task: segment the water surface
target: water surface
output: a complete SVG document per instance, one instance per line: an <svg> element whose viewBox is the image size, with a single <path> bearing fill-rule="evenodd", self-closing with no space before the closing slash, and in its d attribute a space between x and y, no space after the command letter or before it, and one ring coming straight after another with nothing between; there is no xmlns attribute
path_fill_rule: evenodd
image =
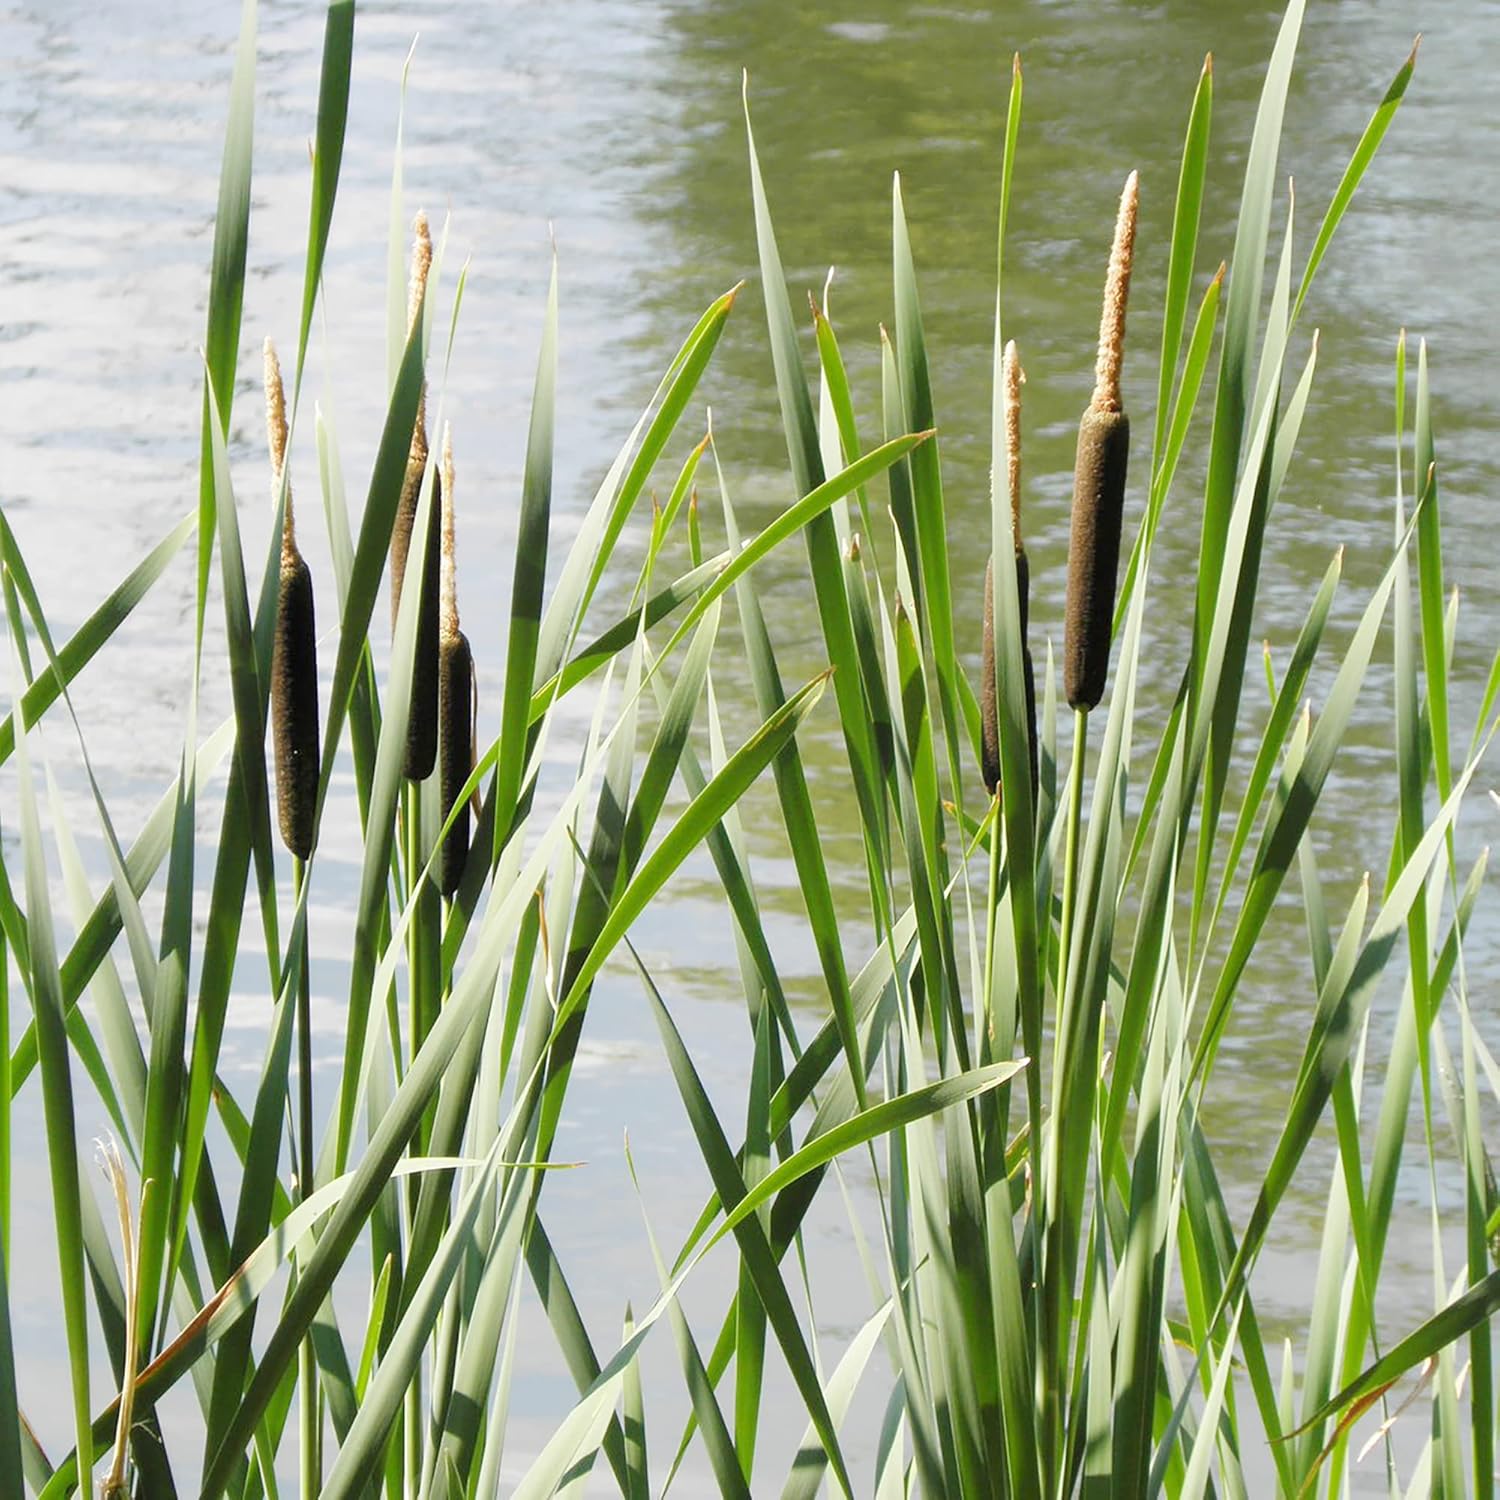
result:
<svg viewBox="0 0 1500 1500"><path fill-rule="evenodd" d="M1023 53L1027 95L1007 254L1007 323L1026 364L1025 506L1037 635L1059 632L1073 433L1090 385L1099 291L1119 183L1139 167L1143 211L1125 390L1138 433L1149 433L1161 288L1181 132L1205 52L1215 53L1214 161L1194 290L1228 254L1249 129L1279 5L1018 3L799 7L776 0L575 0L550 6L361 6L349 138L307 391L336 427L352 496L362 493L383 407L385 253L399 78L416 32L406 116L405 209L451 215L445 281L467 260L468 286L446 391L460 475L461 605L480 666L481 729L493 722L519 473L552 233L559 257L563 311L555 538L562 542L677 344L710 298L748 276L704 391L743 525L759 525L792 498L765 343L740 111L742 68L795 306L837 266L831 301L868 441L878 434L878 324L890 320L890 186L899 170L921 280L960 597L976 600L986 550L989 374L999 143L1013 52ZM61 636L194 501L206 273L237 4L146 0L128 12L41 1L0 5L0 493ZM1265 555L1260 635L1283 662L1317 580L1339 546L1347 563L1334 626L1346 634L1387 559L1391 527L1393 353L1399 327L1430 340L1450 579L1462 592L1455 694L1466 735L1500 621L1494 571L1496 243L1500 241L1500 119L1492 91L1500 12L1486 1L1332 0L1309 8L1282 160L1304 253L1352 145L1419 30L1426 30L1416 81L1306 307L1291 359L1321 330L1319 383ZM648 1304L656 1283L620 1143L628 1128L653 1228L670 1247L694 1219L707 1186L633 977L620 968L599 988L558 1154L589 1164L548 1184L544 1215L599 1347L612 1347L626 1296ZM251 255L232 457L251 557L264 539L266 501L257 346L267 332L289 348L295 329L323 12L315 3L262 6ZM77 700L94 763L122 833L132 834L175 769L186 708L193 581L184 558L80 683ZM1239 998L1211 1123L1234 1211L1246 1213L1281 1120L1314 995L1298 911L1289 904ZM728 1121L740 1115L747 1037L730 932L707 861L692 861L639 926L638 941ZM36 1084L18 1105L13 1303L28 1413L48 1446L64 1445L63 1368ZM1388 651L1382 653L1315 829L1335 913L1365 869L1384 870L1392 793ZM1283 1211L1256 1285L1267 1333L1300 1337L1332 1159L1321 1139ZM1197 454L1188 455L1159 549L1142 733L1175 688L1196 548ZM337 1066L358 844L336 836L323 847L314 895L315 1003L327 1077ZM752 857L771 940L813 1025L821 996L791 866L768 819L749 819ZM855 956L864 874L831 711L810 722L804 747ZM869 1311L843 1209L828 1192L808 1234L828 1358ZM1381 1311L1394 1333L1431 1306L1426 1175L1405 1178ZM768 560L760 584L789 681L824 665L799 546ZM567 1405L572 1387L531 1309L512 1443L517 1466ZM243 956L224 1067L249 1085L263 1051L264 979L252 945ZM669 1454L685 1404L669 1338L647 1346L652 1447ZM308 402L293 465L310 565L326 580ZM768 1409L762 1483L778 1485L802 1422L781 1386ZM44 738L80 835L93 826L73 742L57 718ZM711 1340L727 1283L727 1260L686 1294L700 1340ZM885 1371L855 1413L852 1452L866 1473ZM718 683L732 731L752 727L748 690L725 666ZM203 722L228 713L227 685L213 669L204 684ZM1500 925L1476 932L1470 974L1487 973ZM1464 840L1491 838L1494 811L1475 797ZM978 609L959 622L960 645L977 668ZM868 1219L867 1165L854 1161L847 1178ZM200 815L205 868L217 822L212 794ZM90 1100L84 1133L108 1123Z"/></svg>

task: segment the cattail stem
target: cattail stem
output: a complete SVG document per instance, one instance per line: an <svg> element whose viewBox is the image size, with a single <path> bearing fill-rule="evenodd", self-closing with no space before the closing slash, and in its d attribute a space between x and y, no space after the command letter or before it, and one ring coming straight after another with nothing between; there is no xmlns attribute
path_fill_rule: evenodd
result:
<svg viewBox="0 0 1500 1500"><path fill-rule="evenodd" d="M1069 781L1062 905L1060 918L1056 992L1060 1014L1066 1002L1069 955L1074 922L1086 753L1088 715L1086 710L1075 710L1071 773Z"/></svg>
<svg viewBox="0 0 1500 1500"><path fill-rule="evenodd" d="M274 347L267 337L263 350L268 443L273 475L273 492L282 500L283 517L270 695L280 833L293 858L294 901L300 903L315 838L319 773L319 727L314 599L310 572L297 547L291 486L286 473L288 431L283 380ZM311 1193L314 1169L309 954L305 924L301 936L296 1014L298 1043L298 1199ZM318 1375L311 1339L305 1337L298 1349L299 1423L299 1468L303 1495L322 1491Z"/></svg>
<svg viewBox="0 0 1500 1500"><path fill-rule="evenodd" d="M300 941L300 968L296 1009L298 1044L298 1201L304 1201L313 1190L315 1166L313 1148L312 1040L311 1036L309 951L305 922ZM311 1337L304 1338L298 1352L299 1408L299 1475L303 1495L314 1495L322 1491L318 1375ZM302 858L293 857L294 900L300 902L307 871Z"/></svg>
<svg viewBox="0 0 1500 1500"><path fill-rule="evenodd" d="M100 1489L101 1500L123 1500L128 1494L129 1455L139 1366L139 1319L138 1242L132 1220L125 1169L117 1144L111 1138L102 1148L104 1170L111 1184L120 1228L125 1312L125 1344L120 1395L118 1401L115 1444L110 1467ZM143 1210L150 1180L141 1185L141 1206ZM8 1242L0 1248L9 1259L10 1247Z"/></svg>
<svg viewBox="0 0 1500 1500"><path fill-rule="evenodd" d="M1129 422L1121 406L1120 379L1138 200L1138 175L1132 171L1122 194L1106 282L1092 398L1080 422L1074 478L1065 627L1064 684L1068 703L1077 710L1091 710L1102 698L1107 680L1129 446Z"/></svg>
<svg viewBox="0 0 1500 1500"><path fill-rule="evenodd" d="M1077 896L1082 797L1086 755L1088 714L1084 709L1075 712L1072 770L1069 782L1062 901L1056 969L1055 1061L1052 1084L1052 1118L1055 1130L1049 1145L1050 1169L1045 1173L1041 1283L1050 1293L1040 1299L1040 1366L1037 1383L1042 1431L1055 1436L1059 1432L1063 1366L1067 1337L1065 1304L1072 1282L1066 1269L1061 1200L1064 1153L1059 1131L1069 1127L1060 1108L1068 1069L1079 1061L1068 1056L1070 1037L1069 950L1072 944ZM1049 1466L1055 1466L1059 1456L1055 1451L1048 1455Z"/></svg>

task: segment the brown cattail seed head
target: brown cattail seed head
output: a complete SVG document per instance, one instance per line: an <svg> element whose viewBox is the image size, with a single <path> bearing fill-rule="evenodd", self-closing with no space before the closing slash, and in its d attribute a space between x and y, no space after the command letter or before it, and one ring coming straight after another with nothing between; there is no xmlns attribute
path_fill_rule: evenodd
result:
<svg viewBox="0 0 1500 1500"><path fill-rule="evenodd" d="M1129 442L1129 421L1123 412L1102 412L1086 409L1079 429L1072 510L1065 620L1064 683L1067 700L1074 709L1092 709L1102 698L1108 674Z"/></svg>
<svg viewBox="0 0 1500 1500"><path fill-rule="evenodd" d="M1129 445L1129 424L1121 406L1120 379L1138 203L1138 176L1132 171L1122 192L1104 293L1094 391L1079 428L1072 509L1065 625L1064 684L1069 705L1078 710L1091 710L1102 697L1107 679Z"/></svg>
<svg viewBox="0 0 1500 1500"><path fill-rule="evenodd" d="M1002 401L1005 439L1006 487L1012 526L1023 664L1026 685L1029 744L1033 789L1036 784L1036 747L1033 672L1027 638L1029 611L1029 562L1024 549L1021 522L1021 388L1026 380L1013 339L1005 347L1002 366ZM981 711L981 769L987 791L993 796L1001 783L994 618L994 565L992 556L985 574L982 656Z"/></svg>
<svg viewBox="0 0 1500 1500"><path fill-rule="evenodd" d="M1126 181L1121 197L1107 275L1096 361L1095 386L1089 409L1098 412L1117 412L1121 410L1120 375L1124 348L1126 313L1133 258L1138 202L1138 174L1133 171Z"/></svg>
<svg viewBox="0 0 1500 1500"><path fill-rule="evenodd" d="M429 508L415 631L405 767L406 778L416 781L425 780L432 772L436 761L438 730L438 678L441 548L441 482L434 472L434 492Z"/></svg>
<svg viewBox="0 0 1500 1500"><path fill-rule="evenodd" d="M999 744L994 617L994 565L992 556L987 563L984 584L984 595L980 706L981 710L981 772L987 793L993 797L999 787L1001 775Z"/></svg>
<svg viewBox="0 0 1500 1500"><path fill-rule="evenodd" d="M444 821L454 812L454 821L441 847L439 877L441 894L450 898L458 888L467 859L470 833L470 808L467 800L458 800L472 769L473 735L473 666L470 645L461 630L444 636L439 651L438 721L440 726L439 769L441 813Z"/></svg>
<svg viewBox="0 0 1500 1500"><path fill-rule="evenodd" d="M313 847L319 774L319 723L314 605L310 571L297 548L290 485L284 482L288 437L284 387L275 349L268 337L263 350L268 443L275 491L286 488L271 677L271 714L276 775L279 828L287 848L299 859L308 859Z"/></svg>
<svg viewBox="0 0 1500 1500"><path fill-rule="evenodd" d="M313 850L319 776L319 719L314 601L311 575L305 561L295 553L289 561L284 551L280 574L271 674L271 711L276 774L279 829L286 847L299 859L308 860Z"/></svg>
<svg viewBox="0 0 1500 1500"><path fill-rule="evenodd" d="M442 453L441 607L439 628L437 724L441 815L445 822L456 804L472 768L473 740L473 671L471 647L459 627L456 599L456 570L453 461L450 428L445 424ZM439 883L442 895L451 897L459 885L468 853L470 810L466 801L459 809L440 851Z"/></svg>
<svg viewBox="0 0 1500 1500"><path fill-rule="evenodd" d="M422 780L432 773L437 751L438 631L441 555L441 489L431 502L417 622L405 769L407 779ZM424 382L419 400L402 491L398 504L391 540L392 593L392 623L394 629L405 581L407 560L416 523L429 452L426 422ZM424 301L432 254L431 237L424 212L415 218L408 312L408 335L414 329Z"/></svg>
<svg viewBox="0 0 1500 1500"><path fill-rule="evenodd" d="M981 770L987 792L993 797L1001 781L994 616L994 564L991 558L985 574L980 706L981 712ZM1015 556L1016 578L1023 662L1027 691L1028 732L1033 788L1036 784L1037 765L1034 696L1034 678L1029 648L1026 643L1029 620L1029 561L1024 550L1018 550Z"/></svg>

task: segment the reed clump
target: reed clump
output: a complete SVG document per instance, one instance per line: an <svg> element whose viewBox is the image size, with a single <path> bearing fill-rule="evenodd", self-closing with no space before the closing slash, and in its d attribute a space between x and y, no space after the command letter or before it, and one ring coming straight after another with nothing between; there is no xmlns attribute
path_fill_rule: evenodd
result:
<svg viewBox="0 0 1500 1500"><path fill-rule="evenodd" d="M1246 711L1241 611L1255 611L1265 545L1315 365L1283 406L1299 299L1215 340L1220 280L1189 319L1206 174L1211 73L1204 68L1184 150L1163 320L1159 433L1133 566L1121 579L1117 660L1109 662L1127 428L1119 395L1134 178L1110 270L1096 390L1081 435L1070 627L1071 770L1059 769L1050 661L1037 725L1020 510L1020 383L1014 345L1004 347L991 422L993 481L1010 502L985 593L983 689L978 714L960 675L950 582L963 560L946 518L911 240L895 195L897 339L882 341L882 430L866 452L846 370L826 315L816 328L823 387L815 402L751 142L756 232L794 500L742 540L723 493L726 541L699 515L693 448L662 509L652 489L693 408L735 293L715 299L684 342L550 573L558 297L548 294L525 464L497 735L483 756L485 817L499 825L465 860L476 812L473 656L458 622L452 440L434 466L422 604L433 603L435 710L421 708L422 664L411 717L433 727L436 785L407 783L406 683L370 665L373 617L388 559L398 605L429 456L415 354L386 393L383 436L354 547L337 549L339 649L320 735L358 873L351 939L307 920L309 883L261 860L271 802L260 756L235 755L209 884L186 856L239 718L182 744L182 773L92 909L61 800L53 807L75 938L56 952L54 893L34 783L45 715L196 531L189 513L58 652L0 513L0 597L16 667L13 712L0 716L0 770L13 758L20 848L0 839L0 1018L34 1013L0 1050L0 1223L8 1223L11 1104L43 1109L75 1452L44 1453L21 1397L50 1405L54 1356L18 1378L4 1274L0 1274L0 1492L170 1494L181 1472L207 1497L241 1496L291 1476L302 1496L365 1492L554 1495L592 1468L626 1495L654 1494L644 1432L665 1433L642 1353L653 1324L677 1317L682 1280L711 1252L725 1273L703 1357L680 1338L692 1424L682 1433L683 1484L694 1493L776 1493L778 1454L752 1450L789 1408L765 1376L795 1380L808 1428L784 1493L1048 1496L1341 1493L1355 1462L1355 1426L1397 1381L1432 1387L1428 1443L1403 1494L1492 1495L1498 1280L1487 1258L1500 1208L1483 1141L1486 1051L1464 989L1466 926L1485 885L1486 855L1464 877L1453 837L1484 764L1500 663L1475 682L1446 610L1426 356L1395 496L1397 541L1352 633L1327 629L1340 587L1336 558L1283 668L1269 710ZM582 1323L600 1268L549 1230L562 1147L583 1144L598 1110L584 1053L630 957L712 1189L688 1239ZM319 726L311 579L296 547L280 372L267 352L266 397L278 505L262 595L276 604L272 692L281 833L304 858L316 834ZM682 872L693 892L668 911L667 971L688 911L706 933L733 926L744 1003L737 1056L748 1079L743 1125L719 1110L633 934ZM1260 1183L1212 1125L1244 1077L1219 1059L1282 957L1299 864L1312 978L1302 1006L1278 1007L1304 1053ZM1387 722L1377 652L1393 645L1396 716L1391 880L1357 885L1346 918L1330 904L1347 871L1315 868L1342 746ZM819 1371L831 1331L798 1248L838 1184L834 1157L857 1150L873 1170L846 1180L855 1239L878 1217L869 1313L833 1377ZM1317 1290L1279 1383L1249 1291L1291 1208L1303 1237L1310 1146L1335 1131ZM1435 1256L1435 1310L1414 1332L1383 1311L1378 1249L1403 1231L1390 1206L1414 1162L1463 1226L1464 1273ZM1194 632L1144 650L1153 544L1192 433L1204 428L1207 525L1191 560L1175 536L1167 565L1224 579L1204 594ZM235 414L242 277L215 275L201 486L211 492ZM795 580L819 606L818 676L786 692L767 559L805 532L809 569ZM215 265L248 237L250 115L257 89L235 88ZM331 6L319 113L319 189L332 189L353 7ZM80 1194L78 1131L104 1104L123 1141L112 1156L120 1233ZM578 1376L579 1402L550 1434L510 1423L513 1370ZM840 1446L844 1418L885 1411L872 1483L856 1492ZM1268 242L1274 150L1249 153L1243 241ZM1409 60L1358 147L1319 240L1324 247L1410 76ZM232 620L246 601L243 558L203 536ZM958 796L972 737L997 797L976 820ZM320 1097L313 1090L313 989L338 1024ZM1035 800L999 785L1002 749L1019 780L1021 732L1043 773ZM234 683L261 675L250 632L225 633ZM221 1046L234 1026L260 1026L258 1078ZM1284 110L1287 70L1268 76L1258 131L1273 138ZM354 540L341 483L325 483L330 538ZM889 476L895 589L870 488ZM1111 723L1091 754L1088 710L1115 673ZM1018 63L998 179L1009 182L1020 119ZM792 1004L815 948L827 1006ZM661 585L684 509L691 568ZM1189 670L1195 689L1159 715L1143 707ZM201 1432L158 1412L206 1393ZM863 861L830 794L850 786ZM1199 421L1199 407L1245 401L1242 421ZM1395 1491L1393 1412L1377 1433ZM118 1405L92 1407L106 1358ZM129 964L148 1007L129 1003L119 972ZM750 845L791 854L793 882ZM1307 685L1332 680L1311 729ZM367 1301L368 1319L336 1322L332 1308ZM323 284L320 232L302 284ZM344 470L330 427L321 476ZM29 614L48 670L28 663ZM213 575L197 568L196 622Z"/></svg>
<svg viewBox="0 0 1500 1500"><path fill-rule="evenodd" d="M1132 171L1122 192L1106 281L1093 394L1080 423L1076 457L1067 582L1064 657L1064 685L1067 701L1075 710L1088 711L1103 697L1108 671L1130 436L1129 420L1121 406L1120 379L1138 203L1138 175Z"/></svg>
<svg viewBox="0 0 1500 1500"><path fill-rule="evenodd" d="M275 350L269 337L264 343L264 382L273 492L285 491L270 696L279 828L286 847L299 860L310 858L315 841L319 769L319 711L315 611L311 573L297 546L291 485L284 477L288 436L283 380Z"/></svg>
<svg viewBox="0 0 1500 1500"><path fill-rule="evenodd" d="M471 646L460 627L456 598L456 566L453 470L451 432L445 425L441 467L441 602L438 663L438 754L441 815L445 823L451 813L454 819L440 850L439 886L444 897L452 897L461 881L469 849L471 809L461 794L473 767L474 737L474 676Z"/></svg>
<svg viewBox="0 0 1500 1500"><path fill-rule="evenodd" d="M436 494L428 511L428 530L420 588L404 768L407 779L421 781L432 773L437 755L438 637L441 500ZM393 631L397 620L429 456L429 444L426 423L426 386L423 382L404 480L391 536L391 614ZM408 305L408 337L422 311L432 257L430 230L425 212L415 217Z"/></svg>

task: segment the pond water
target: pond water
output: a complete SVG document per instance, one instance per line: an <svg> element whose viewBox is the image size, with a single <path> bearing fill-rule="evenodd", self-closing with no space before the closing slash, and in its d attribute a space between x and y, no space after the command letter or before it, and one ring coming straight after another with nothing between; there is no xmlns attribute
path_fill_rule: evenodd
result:
<svg viewBox="0 0 1500 1500"><path fill-rule="evenodd" d="M405 123L405 212L451 213L447 267L471 263L447 393L460 475L460 597L480 671L481 731L497 705L510 551L552 227L563 297L555 539L564 539L680 339L713 295L749 276L703 391L743 524L758 525L792 499L756 280L740 93L742 67L795 304L836 265L831 304L868 434L877 429L878 322L889 319L890 174L901 171L927 322L960 594L977 602L959 640L977 666L979 582L986 553L989 373L999 143L1013 51L1025 59L1025 114L1007 252L1007 321L1026 363L1026 508L1036 636L1058 632L1076 414L1087 399L1104 256L1120 181L1139 168L1143 208L1125 396L1141 432L1149 430L1160 297L1181 133L1205 51L1215 54L1214 162L1196 288L1228 252L1251 119L1281 6L1176 0L1133 6L1081 0L797 7L782 0L561 0L555 5L427 3L360 7L349 137L307 390L335 423L352 495L361 494L385 398L384 267L399 80L415 32ZM207 266L237 4L150 0L124 11L59 0L0 1L0 495L61 637L193 503ZM1496 455L1500 117L1494 91L1500 10L1488 0L1322 0L1307 16L1281 168L1293 177L1304 254L1349 150L1419 30L1427 31L1411 93L1328 259L1291 357L1321 328L1320 370L1300 451L1267 542L1260 633L1282 660L1332 551L1347 549L1336 627L1346 632L1389 555L1393 357L1399 327L1430 341L1450 581L1463 593L1454 688L1466 737L1500 620L1493 556ZM599 1347L612 1347L626 1295L647 1304L656 1284L620 1142L628 1129L654 1230L671 1247L701 1207L705 1179L634 979L620 968L599 989L558 1154L589 1165L548 1182L544 1215ZM251 253L233 456L250 557L266 525L257 345L268 332L289 350L295 334L323 7L290 0L262 5ZM80 682L77 699L95 765L121 832L131 837L177 765L189 668L192 572L184 557ZM1246 1212L1281 1122L1312 999L1305 940L1290 908L1238 1003L1211 1123L1235 1211ZM639 926L638 941L727 1119L739 1115L746 1041L731 937L707 862L689 864ZM45 1445L64 1447L68 1418L37 1086L17 1106L12 1296L26 1410ZM1333 912L1365 869L1384 870L1393 793L1388 672L1381 660L1316 823ZM1255 1283L1267 1332L1299 1339L1331 1165L1323 1140L1285 1207ZM348 835L322 847L313 902L315 1013L327 1076L336 1070L359 847ZM1174 686L1191 598L1198 474L1188 462L1163 533L1143 714L1159 713ZM772 941L813 1021L820 993L790 860L751 820L751 852ZM803 740L837 887L857 915L864 868L829 711ZM1426 1176L1405 1179L1381 1302L1387 1332L1410 1326L1431 1307ZM789 681L823 666L800 546L768 560L760 584ZM517 1466L570 1402L571 1386L540 1320L523 1344L512 1441ZM226 1048L226 1077L251 1082L263 1050L264 968L246 948ZM668 1335L648 1345L648 1429L665 1459L686 1408ZM863 1285L824 1274L817 1300L830 1355L869 1311ZM802 1424L790 1392L777 1389L766 1422L764 1483L778 1485ZM847 1217L830 1191L810 1229L814 1269L852 1264ZM92 826L74 748L60 721L44 739L81 833ZM1475 1002L1493 1035L1495 919L1481 922L1468 957ZM724 1294L727 1259L687 1291L704 1340ZM316 516L316 459L306 437L292 461L309 522ZM749 728L748 690L720 669L731 727ZM229 712L227 682L208 671L202 722ZM302 541L316 576L330 576L322 535L305 522ZM1495 811L1476 796L1464 837L1489 839ZM80 1105L85 1136L108 1123L92 1100ZM218 814L202 811L205 868ZM10 773L0 816L14 839ZM847 1172L858 1204L866 1168ZM12 1036L26 1018L16 985ZM683 1493L711 1487L690 1469Z"/></svg>

